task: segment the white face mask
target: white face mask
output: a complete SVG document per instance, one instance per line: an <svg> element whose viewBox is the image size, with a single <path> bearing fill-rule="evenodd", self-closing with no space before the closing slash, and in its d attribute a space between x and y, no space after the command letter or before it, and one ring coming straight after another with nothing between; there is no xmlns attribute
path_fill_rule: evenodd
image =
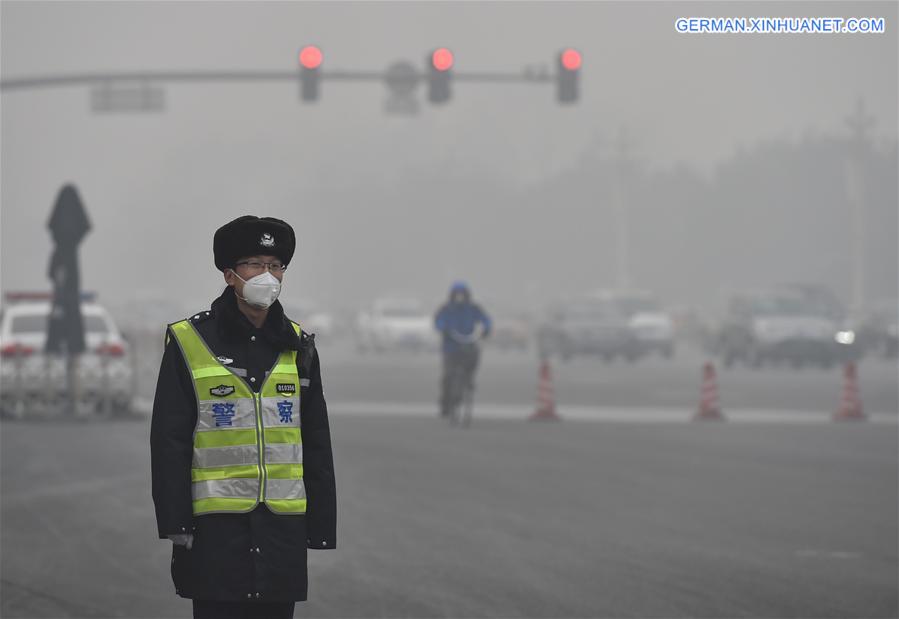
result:
<svg viewBox="0 0 899 619"><path fill-rule="evenodd" d="M244 283L243 292L244 296L237 296L252 306L264 309L270 307L278 297L281 289L281 282L268 271L253 277L249 280L244 280L232 270L233 273ZM236 287L235 294L237 294Z"/></svg>

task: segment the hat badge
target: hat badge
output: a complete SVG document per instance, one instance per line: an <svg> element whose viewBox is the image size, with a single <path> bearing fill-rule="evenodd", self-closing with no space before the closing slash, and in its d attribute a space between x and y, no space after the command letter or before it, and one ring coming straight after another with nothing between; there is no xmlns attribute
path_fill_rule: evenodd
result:
<svg viewBox="0 0 899 619"><path fill-rule="evenodd" d="M260 245L264 247L274 247L275 243L273 236L269 233L264 233L261 237L260 241Z"/></svg>

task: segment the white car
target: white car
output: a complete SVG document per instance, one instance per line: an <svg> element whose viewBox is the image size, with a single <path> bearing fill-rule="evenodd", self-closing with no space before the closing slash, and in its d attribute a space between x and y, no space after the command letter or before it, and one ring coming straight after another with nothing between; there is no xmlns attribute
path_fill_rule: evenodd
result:
<svg viewBox="0 0 899 619"><path fill-rule="evenodd" d="M47 413L65 410L69 395L65 358L59 355L48 355L43 352L47 334L47 325L51 304L49 300L19 302L4 308L0 322L0 408L4 414L20 417L34 410ZM82 312L85 334L86 351L78 358L77 371L80 398L76 405L78 411L103 411L105 406L109 414L124 414L130 412L135 386L129 348L106 309L92 302L82 302Z"/></svg>
<svg viewBox="0 0 899 619"><path fill-rule="evenodd" d="M653 293L643 290L611 290L598 292L593 296L612 303L627 319L629 328L634 336L640 355L656 352L667 358L672 357L675 351L675 333L673 321L669 314L662 308L660 303Z"/></svg>
<svg viewBox="0 0 899 619"><path fill-rule="evenodd" d="M283 303L286 315L299 323L305 332L314 333L318 343L334 338L337 333L337 325L335 315L313 304L293 303L286 301Z"/></svg>
<svg viewBox="0 0 899 619"><path fill-rule="evenodd" d="M355 330L357 348L362 352L374 351L379 352L390 350L436 351L440 342L433 324L433 317L417 299L398 297L379 299L368 309L360 312L356 319Z"/></svg>
<svg viewBox="0 0 899 619"><path fill-rule="evenodd" d="M733 295L714 340L715 349L723 358L724 365L729 368L737 361L742 361L753 367L757 368L769 363L786 362L797 368L807 364L815 364L827 368L835 364L857 359L861 352L853 330L846 328L831 309L795 287L777 287L769 290L749 291Z"/></svg>

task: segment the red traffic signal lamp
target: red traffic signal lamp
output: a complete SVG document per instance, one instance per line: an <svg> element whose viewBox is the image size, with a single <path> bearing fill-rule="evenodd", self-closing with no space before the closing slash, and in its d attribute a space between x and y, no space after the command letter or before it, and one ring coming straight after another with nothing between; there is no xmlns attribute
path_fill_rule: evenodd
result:
<svg viewBox="0 0 899 619"><path fill-rule="evenodd" d="M315 46L310 45L302 48L299 54L300 74L300 93L302 101L312 102L317 101L319 96L320 68L323 59L323 55L320 49Z"/></svg>
<svg viewBox="0 0 899 619"><path fill-rule="evenodd" d="M560 61L563 68L569 71L575 71L581 68L582 58L580 52L574 49L569 48L560 53Z"/></svg>
<svg viewBox="0 0 899 619"><path fill-rule="evenodd" d="M451 51L446 48L440 48L433 51L431 57L431 62L434 69L438 71L448 71L452 68L454 61L454 57Z"/></svg>
<svg viewBox="0 0 899 619"><path fill-rule="evenodd" d="M301 66L305 69L311 70L320 68L323 58L321 50L315 46L306 46L300 51L299 58Z"/></svg>
<svg viewBox="0 0 899 619"><path fill-rule="evenodd" d="M559 53L557 59L557 100L561 103L571 103L576 102L579 96L579 74L582 63L582 57L579 51L572 48L567 48Z"/></svg>
<svg viewBox="0 0 899 619"><path fill-rule="evenodd" d="M430 102L438 104L447 102L451 97L451 88L452 68L454 64L454 57L451 51L446 48L439 48L432 51L429 55L427 59L428 98Z"/></svg>

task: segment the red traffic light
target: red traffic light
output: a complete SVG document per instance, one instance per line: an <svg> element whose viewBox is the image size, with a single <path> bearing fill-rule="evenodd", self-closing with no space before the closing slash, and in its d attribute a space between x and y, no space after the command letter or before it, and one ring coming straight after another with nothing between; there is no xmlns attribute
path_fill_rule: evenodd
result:
<svg viewBox="0 0 899 619"><path fill-rule="evenodd" d="M580 69L582 62L581 54L576 50L570 48L563 51L561 55L561 64L563 68L570 71L574 71Z"/></svg>
<svg viewBox="0 0 899 619"><path fill-rule="evenodd" d="M315 46L306 46L300 51L299 60L302 67L309 70L316 69L321 65L323 56L321 50Z"/></svg>
<svg viewBox="0 0 899 619"><path fill-rule="evenodd" d="M439 48L432 53L431 61L434 68L438 71L447 71L453 67L454 59L452 52L446 48Z"/></svg>

